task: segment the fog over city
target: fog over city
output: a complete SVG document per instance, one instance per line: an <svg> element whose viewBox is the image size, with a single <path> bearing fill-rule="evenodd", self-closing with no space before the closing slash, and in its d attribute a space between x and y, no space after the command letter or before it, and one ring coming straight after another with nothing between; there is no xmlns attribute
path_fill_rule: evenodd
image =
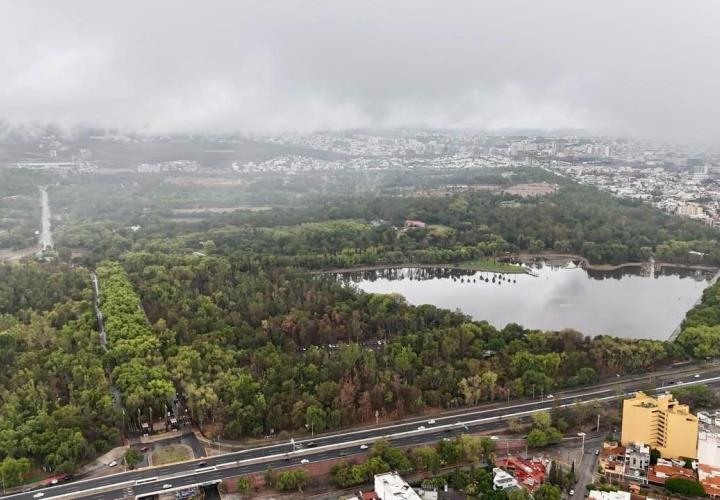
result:
<svg viewBox="0 0 720 500"><path fill-rule="evenodd" d="M614 1L594 2L560 1L446 2L440 10L436 2L386 1L344 2L333 1L287 2L249 1L160 2L3 2L0 33L0 120L12 125L55 124L66 128L96 126L153 133L305 131L365 127L467 128L492 130L521 128L572 129L664 139L715 142L720 109L716 94L720 84L720 36L716 24L720 11L718 2Z"/></svg>

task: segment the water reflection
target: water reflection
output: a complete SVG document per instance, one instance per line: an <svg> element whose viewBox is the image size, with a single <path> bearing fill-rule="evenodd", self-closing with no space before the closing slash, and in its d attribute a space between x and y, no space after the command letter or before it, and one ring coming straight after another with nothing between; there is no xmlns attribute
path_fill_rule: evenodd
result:
<svg viewBox="0 0 720 500"><path fill-rule="evenodd" d="M512 321L530 328L552 329L575 328L589 335L608 334L632 338L667 338L700 296L714 273L663 266L655 269L628 267L607 271L585 270L572 263L553 265L538 263L531 267L532 274L478 272L446 268L392 268L341 274L340 278L369 292L401 293L413 304L427 303L451 309L458 308L477 319L484 319L500 327Z"/></svg>

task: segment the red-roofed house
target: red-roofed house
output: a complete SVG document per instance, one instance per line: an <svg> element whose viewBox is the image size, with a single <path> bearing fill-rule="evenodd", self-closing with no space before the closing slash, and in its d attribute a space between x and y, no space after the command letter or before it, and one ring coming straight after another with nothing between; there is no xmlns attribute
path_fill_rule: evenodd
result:
<svg viewBox="0 0 720 500"><path fill-rule="evenodd" d="M705 490L706 494L714 498L716 497L720 497L720 468L719 468L704 464L698 464L698 474L699 480Z"/></svg>
<svg viewBox="0 0 720 500"><path fill-rule="evenodd" d="M422 221L409 219L405 221L404 226L407 228L415 227L418 228L424 228L426 227L426 223Z"/></svg>
<svg viewBox="0 0 720 500"><path fill-rule="evenodd" d="M649 466L647 476L648 482L660 485L664 485L666 480L675 477L683 477L695 481L696 479L694 472L690 469L674 465L670 465L658 463L658 464Z"/></svg>
<svg viewBox="0 0 720 500"><path fill-rule="evenodd" d="M621 476L625 474L625 460L626 448L623 446L615 442L604 442L600 453L599 464L601 472L607 475L614 475Z"/></svg>
<svg viewBox="0 0 720 500"><path fill-rule="evenodd" d="M544 482L546 473L546 467L543 462L536 460L530 460L517 456L511 456L503 458L496 459L496 466L506 470L513 475L520 485L532 492Z"/></svg>

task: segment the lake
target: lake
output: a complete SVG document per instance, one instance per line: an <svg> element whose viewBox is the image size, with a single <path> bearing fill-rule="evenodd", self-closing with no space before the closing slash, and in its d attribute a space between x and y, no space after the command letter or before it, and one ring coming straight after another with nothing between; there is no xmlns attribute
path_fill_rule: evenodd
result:
<svg viewBox="0 0 720 500"><path fill-rule="evenodd" d="M367 292L402 294L411 304L429 304L453 310L458 309L478 320L486 320L500 329L511 321L532 329L558 330L570 327L590 336L605 334L628 338L667 339L683 319L686 313L696 302L712 279L713 273L664 267L657 271L629 268L613 271L587 271L569 262L566 266L535 265L531 268L535 276L527 274L502 274L434 268L397 268L340 274L341 278Z"/></svg>

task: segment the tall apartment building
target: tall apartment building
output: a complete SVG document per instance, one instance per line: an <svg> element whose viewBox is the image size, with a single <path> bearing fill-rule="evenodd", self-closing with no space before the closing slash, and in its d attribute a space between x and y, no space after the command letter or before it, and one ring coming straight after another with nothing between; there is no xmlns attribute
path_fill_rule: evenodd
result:
<svg viewBox="0 0 720 500"><path fill-rule="evenodd" d="M631 443L642 443L659 450L662 456L666 458L678 458L683 457L696 458L697 454L698 430L698 418L690 413L689 406L680 404L669 394L660 395L656 398L645 394L641 392L637 392L634 397L624 400L623 409L621 443L626 446Z"/></svg>

